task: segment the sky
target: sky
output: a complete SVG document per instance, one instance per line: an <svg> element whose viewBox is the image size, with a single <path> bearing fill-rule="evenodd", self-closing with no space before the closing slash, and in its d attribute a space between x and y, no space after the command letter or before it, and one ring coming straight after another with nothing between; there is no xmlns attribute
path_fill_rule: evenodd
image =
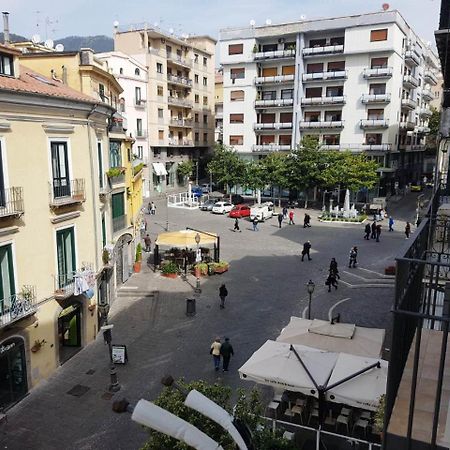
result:
<svg viewBox="0 0 450 450"><path fill-rule="evenodd" d="M117 20L121 27L126 28L129 24L146 22L151 25L157 23L166 30L173 28L178 35L185 33L198 35L207 34L217 39L221 28L247 26L251 20L255 20L257 25L263 25L268 18L273 24L299 20L302 15L309 19L380 11L384 0L159 0L75 0L68 1L60 0L1 0L1 10L10 12L10 32L29 37L37 33L43 38L57 39L71 35L95 35L99 34L112 35L113 22ZM392 9L398 9L412 28L427 41L434 43L434 30L438 28L439 18L440 0L386 0Z"/></svg>

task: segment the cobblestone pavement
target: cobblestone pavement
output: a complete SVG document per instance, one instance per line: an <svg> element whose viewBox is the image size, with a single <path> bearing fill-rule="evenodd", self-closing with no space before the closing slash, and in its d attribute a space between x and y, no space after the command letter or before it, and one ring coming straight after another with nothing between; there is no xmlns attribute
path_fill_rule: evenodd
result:
<svg viewBox="0 0 450 450"><path fill-rule="evenodd" d="M165 279L146 266L140 274L135 274L119 292L110 312L110 322L114 323L113 342L127 345L129 357L128 365L118 367L118 377L123 389L111 399L107 392L109 379L107 350L101 336L65 364L46 382L37 387L20 403L8 411L8 423L0 429L0 445L10 449L138 449L145 441L146 433L126 415L116 415L111 410L111 401L124 396L133 403L141 398L154 399L161 390L160 377L166 373L189 379L221 380L233 387L251 387L250 383L239 380L237 370L265 340L275 338L293 315L305 314L308 301L305 284L311 278L316 284L311 311L312 317L324 318L341 313L341 320L371 327L389 327L394 284L392 278L380 276L385 266L393 263L394 257L406 242L402 231L388 232L386 223L379 243L363 240L362 225L318 224L313 213L312 228L305 229L300 225L278 227L275 217L261 225L259 232L252 232L250 222L241 221L241 233L232 232L233 220L205 212L170 209L167 217L165 207L157 203L157 215L147 217L152 240L164 229L168 220L170 231L189 227L220 233L221 239L221 258L230 262L229 272L202 280L202 292L197 301L197 314L189 319L185 314L185 299L192 296L195 279L190 275L187 281ZM229 336L236 352L228 373L214 373L208 346L216 336ZM341 274L339 290L328 293L324 282L331 257L337 257ZM351 245L359 246L359 269L345 268ZM221 282L226 283L229 293L225 309L220 311L217 291ZM301 244L308 239L312 244L312 261L300 262ZM68 396L67 391L78 384L88 387L88 391L80 397ZM415 200L411 196L409 211L402 202L403 214L406 218L414 215ZM302 223L304 211L295 209L295 223ZM404 225L399 221L397 228L403 230Z"/></svg>

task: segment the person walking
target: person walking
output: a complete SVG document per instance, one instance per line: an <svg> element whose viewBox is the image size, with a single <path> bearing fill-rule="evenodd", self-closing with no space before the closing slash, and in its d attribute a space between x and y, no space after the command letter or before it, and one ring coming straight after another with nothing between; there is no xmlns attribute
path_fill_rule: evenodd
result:
<svg viewBox="0 0 450 450"><path fill-rule="evenodd" d="M152 201L150 205L150 209L151 215L155 215L156 213L156 207L153 201Z"/></svg>
<svg viewBox="0 0 450 450"><path fill-rule="evenodd" d="M349 268L356 268L357 260L357 256L358 250L356 246L355 246L351 248L349 256Z"/></svg>
<svg viewBox="0 0 450 450"><path fill-rule="evenodd" d="M291 211L289 213L289 225L295 225L294 220L294 213L295 212Z"/></svg>
<svg viewBox="0 0 450 450"><path fill-rule="evenodd" d="M223 372L227 372L228 370L229 363L232 355L234 355L234 351L232 346L228 337L225 337L225 342L221 345L220 352L220 353L222 357L222 362Z"/></svg>
<svg viewBox="0 0 450 450"><path fill-rule="evenodd" d="M234 224L234 228L233 230L234 232L238 231L241 232L239 225L239 221L237 217L236 216Z"/></svg>
<svg viewBox="0 0 450 450"><path fill-rule="evenodd" d="M369 240L370 240L371 228L371 226L368 222L365 226L365 232L364 239Z"/></svg>
<svg viewBox="0 0 450 450"><path fill-rule="evenodd" d="M283 214L283 218L286 219L288 214L288 210L286 206L284 207L283 208L282 212Z"/></svg>
<svg viewBox="0 0 450 450"><path fill-rule="evenodd" d="M277 217L278 218L279 228L283 227L282 226L283 218L283 214L281 213L279 213Z"/></svg>
<svg viewBox="0 0 450 450"><path fill-rule="evenodd" d="M225 307L225 301L228 294L225 284L222 284L219 288L220 305L220 309L224 309Z"/></svg>
<svg viewBox="0 0 450 450"><path fill-rule="evenodd" d="M382 229L381 224L377 224L376 227L376 242L380 242L381 229L381 227Z"/></svg>
<svg viewBox="0 0 450 450"><path fill-rule="evenodd" d="M394 220L391 215L390 217L389 215L389 219L388 223L389 227L389 232L394 231L393 228L394 224Z"/></svg>
<svg viewBox="0 0 450 450"><path fill-rule="evenodd" d="M221 355L220 353L221 347L220 337L216 337L210 348L210 353L213 357L213 359L215 371L218 371L220 367L220 363Z"/></svg>
<svg viewBox="0 0 450 450"><path fill-rule="evenodd" d="M374 220L371 226L371 239L375 239L376 237L376 221Z"/></svg>
<svg viewBox="0 0 450 450"><path fill-rule="evenodd" d="M336 291L338 287L337 277L336 279L336 274L330 270L327 279L325 283L328 287L328 292L331 292L331 286L335 287Z"/></svg>
<svg viewBox="0 0 450 450"><path fill-rule="evenodd" d="M338 266L337 262L335 258L332 258L330 263L329 270L331 272L333 272L337 279L340 279L339 273Z"/></svg>
<svg viewBox="0 0 450 450"><path fill-rule="evenodd" d="M147 233L144 239L145 249L146 252L151 252L151 244L152 242L150 237L148 233Z"/></svg>
<svg viewBox="0 0 450 450"><path fill-rule="evenodd" d="M253 231L258 231L258 217L257 219L256 215L252 221L253 227Z"/></svg>
<svg viewBox="0 0 450 450"><path fill-rule="evenodd" d="M309 227L311 227L310 222L310 220L311 218L309 214L305 213L304 222L304 228Z"/></svg>
<svg viewBox="0 0 450 450"><path fill-rule="evenodd" d="M302 259L300 260L304 261L304 258L307 254L309 262L311 259L310 255L311 243L312 242L308 241L303 244L302 257Z"/></svg>
<svg viewBox="0 0 450 450"><path fill-rule="evenodd" d="M147 223L146 219L143 219L141 222L140 233L141 231L141 238L144 238L147 230Z"/></svg>
<svg viewBox="0 0 450 450"><path fill-rule="evenodd" d="M405 227L405 231L406 239L410 239L409 238L411 231L411 226L409 222L407 222Z"/></svg>

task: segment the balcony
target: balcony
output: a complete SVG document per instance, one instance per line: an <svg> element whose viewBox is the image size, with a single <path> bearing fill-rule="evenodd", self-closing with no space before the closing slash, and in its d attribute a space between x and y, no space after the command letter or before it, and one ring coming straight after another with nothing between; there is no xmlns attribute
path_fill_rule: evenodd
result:
<svg viewBox="0 0 450 450"><path fill-rule="evenodd" d="M286 50L280 50L272 51L260 52L256 52L253 56L254 60L265 60L278 59L295 58L296 50L294 49L290 49Z"/></svg>
<svg viewBox="0 0 450 450"><path fill-rule="evenodd" d="M167 74L167 79L169 83L177 85L184 87L188 87L188 88L192 87L192 79L186 78L187 77L182 77L171 74Z"/></svg>
<svg viewBox="0 0 450 450"><path fill-rule="evenodd" d="M121 114L117 112L115 112L110 122L109 127L109 131L112 133L117 133L121 134L125 132L127 129L127 119Z"/></svg>
<svg viewBox="0 0 450 450"><path fill-rule="evenodd" d="M289 74L291 75L281 75L275 76L261 77L257 77L254 79L255 85L268 84L274 84L292 82L294 81L294 74Z"/></svg>
<svg viewBox="0 0 450 450"><path fill-rule="evenodd" d="M413 50L406 50L405 55L405 63L411 66L418 66L420 63L420 58L418 54Z"/></svg>
<svg viewBox="0 0 450 450"><path fill-rule="evenodd" d="M140 98L134 98L134 106L137 108L141 109L145 109L146 105L146 100L144 100Z"/></svg>
<svg viewBox="0 0 450 450"><path fill-rule="evenodd" d="M107 173L108 178L110 186L115 186L120 185L125 183L125 168L111 168Z"/></svg>
<svg viewBox="0 0 450 450"><path fill-rule="evenodd" d="M415 129L417 133L425 134L429 134L431 130L430 129L428 126L417 126Z"/></svg>
<svg viewBox="0 0 450 450"><path fill-rule="evenodd" d="M134 136L138 139L146 139L147 137L147 130L135 130Z"/></svg>
<svg viewBox="0 0 450 450"><path fill-rule="evenodd" d="M186 100L187 99L176 97L170 96L169 95L168 100L169 105L173 105L178 106L185 108L191 108L194 106L193 105L192 101Z"/></svg>
<svg viewBox="0 0 450 450"><path fill-rule="evenodd" d="M379 119L362 119L360 122L360 128L363 129L379 129L388 128L389 126L389 121L390 120L381 118Z"/></svg>
<svg viewBox="0 0 450 450"><path fill-rule="evenodd" d="M411 121L401 121L399 125L399 128L403 130L411 131L414 130L415 126L415 123Z"/></svg>
<svg viewBox="0 0 450 450"><path fill-rule="evenodd" d="M390 151L392 146L391 144L386 143L382 143L380 144L363 144L361 145L361 149L364 151Z"/></svg>
<svg viewBox="0 0 450 450"><path fill-rule="evenodd" d="M176 65L186 68L191 68L192 66L192 62L186 59L185 59L178 55L170 52L167 53L167 58L168 62L170 62Z"/></svg>
<svg viewBox="0 0 450 450"><path fill-rule="evenodd" d="M118 232L126 228L127 226L127 217L125 214L117 217L113 217L112 220L113 232Z"/></svg>
<svg viewBox="0 0 450 450"><path fill-rule="evenodd" d="M421 117L428 118L432 116L432 112L431 109L424 107L422 107L419 113Z"/></svg>
<svg viewBox="0 0 450 450"><path fill-rule="evenodd" d="M402 98L401 101L401 106L403 109L414 110L417 106L417 102L409 98Z"/></svg>
<svg viewBox="0 0 450 450"><path fill-rule="evenodd" d="M85 179L74 179L72 180L56 180L49 184L49 202L51 207L56 208L66 206L72 204L77 204L85 201Z"/></svg>
<svg viewBox="0 0 450 450"><path fill-rule="evenodd" d="M339 150L342 148L344 148L339 144L320 144L320 149L323 150Z"/></svg>
<svg viewBox="0 0 450 450"><path fill-rule="evenodd" d="M347 70L340 70L338 71L321 72L313 73L306 73L302 75L302 79L305 83L309 82L326 81L343 80L347 79Z"/></svg>
<svg viewBox="0 0 450 450"><path fill-rule="evenodd" d="M363 77L366 79L387 78L393 77L392 76L393 72L393 68L391 67L379 67L377 68L365 68L363 72Z"/></svg>
<svg viewBox="0 0 450 450"><path fill-rule="evenodd" d="M422 92L422 99L426 101L432 101L434 97L432 91L428 89L423 89Z"/></svg>
<svg viewBox="0 0 450 450"><path fill-rule="evenodd" d="M36 290L35 286L23 286L21 292L6 298L0 299L0 329L29 316L35 313L37 309L36 294Z"/></svg>
<svg viewBox="0 0 450 450"><path fill-rule="evenodd" d="M427 147L423 144L407 144L403 143L405 144L399 144L399 148L400 150L413 151L424 151L426 148Z"/></svg>
<svg viewBox="0 0 450 450"><path fill-rule="evenodd" d="M281 151L288 151L292 148L290 144L253 144L252 147L252 151L254 152L263 153L267 153Z"/></svg>
<svg viewBox="0 0 450 450"><path fill-rule="evenodd" d="M343 128L344 124L344 121L340 120L335 120L331 121L300 121L299 125L300 129L322 129L339 128Z"/></svg>
<svg viewBox="0 0 450 450"><path fill-rule="evenodd" d="M414 89L418 87L419 85L419 80L413 76L411 75L404 75L403 78L403 86L409 89Z"/></svg>
<svg viewBox="0 0 450 450"><path fill-rule="evenodd" d="M173 138L169 138L169 146L177 146L192 147L193 145L193 144L192 140L186 139L184 138L180 140L181 139Z"/></svg>
<svg viewBox="0 0 450 450"><path fill-rule="evenodd" d="M438 80L434 73L429 70L426 70L424 73L423 77L425 82L430 84L434 86L437 85Z"/></svg>
<svg viewBox="0 0 450 450"><path fill-rule="evenodd" d="M193 123L191 119L184 119L172 118L170 121L170 126L179 127L186 127L191 128L193 125Z"/></svg>
<svg viewBox="0 0 450 450"><path fill-rule="evenodd" d="M332 54L339 54L344 52L344 46L343 44L341 45L330 45L314 47L305 47L303 50L303 56L305 57L309 57L325 55Z"/></svg>
<svg viewBox="0 0 450 450"><path fill-rule="evenodd" d="M281 107L292 106L293 104L293 100L292 98L290 99L276 99L260 100L256 100L254 104L255 108L262 108L277 107ZM216 120L218 117L216 113L216 115Z"/></svg>
<svg viewBox="0 0 450 450"><path fill-rule="evenodd" d="M254 130L258 131L263 130L269 130L288 129L292 129L292 122L281 122L279 123L254 123Z"/></svg>
<svg viewBox="0 0 450 450"><path fill-rule="evenodd" d="M343 96L333 96L311 97L309 98L305 97L301 98L301 103L303 106L328 105L344 105L346 101L346 97L342 95Z"/></svg>
<svg viewBox="0 0 450 450"><path fill-rule="evenodd" d="M391 94L389 93L385 93L383 94L363 94L361 98L361 102L364 103L389 103L391 99Z"/></svg>
<svg viewBox="0 0 450 450"><path fill-rule="evenodd" d="M76 279L80 277L84 277L93 272L92 265L90 264L84 263L82 268L78 270L63 274L54 275L54 284L55 282L54 293L55 299L62 300L67 298L73 295L79 295L83 292L78 292L78 288L76 285Z"/></svg>
<svg viewBox="0 0 450 450"><path fill-rule="evenodd" d="M10 187L12 188L7 188L2 191L0 189L0 219L10 217L20 217L24 212L23 191L23 187Z"/></svg>

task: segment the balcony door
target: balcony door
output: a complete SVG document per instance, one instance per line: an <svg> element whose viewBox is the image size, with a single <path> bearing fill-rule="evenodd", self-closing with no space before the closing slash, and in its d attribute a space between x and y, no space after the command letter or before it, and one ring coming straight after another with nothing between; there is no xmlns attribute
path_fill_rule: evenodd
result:
<svg viewBox="0 0 450 450"><path fill-rule="evenodd" d="M53 194L55 198L70 196L70 182L69 171L68 156L67 143L63 142L51 142L51 149L52 172L53 180Z"/></svg>
<svg viewBox="0 0 450 450"><path fill-rule="evenodd" d="M13 264L12 247L11 245L5 245L0 247L0 299L1 305L0 311L2 315L9 312L12 305L12 300L15 293L15 284Z"/></svg>
<svg viewBox="0 0 450 450"><path fill-rule="evenodd" d="M76 270L75 246L74 233L74 228L66 228L68 229L58 230L56 235L57 245L58 282L58 287L62 288L72 281Z"/></svg>

